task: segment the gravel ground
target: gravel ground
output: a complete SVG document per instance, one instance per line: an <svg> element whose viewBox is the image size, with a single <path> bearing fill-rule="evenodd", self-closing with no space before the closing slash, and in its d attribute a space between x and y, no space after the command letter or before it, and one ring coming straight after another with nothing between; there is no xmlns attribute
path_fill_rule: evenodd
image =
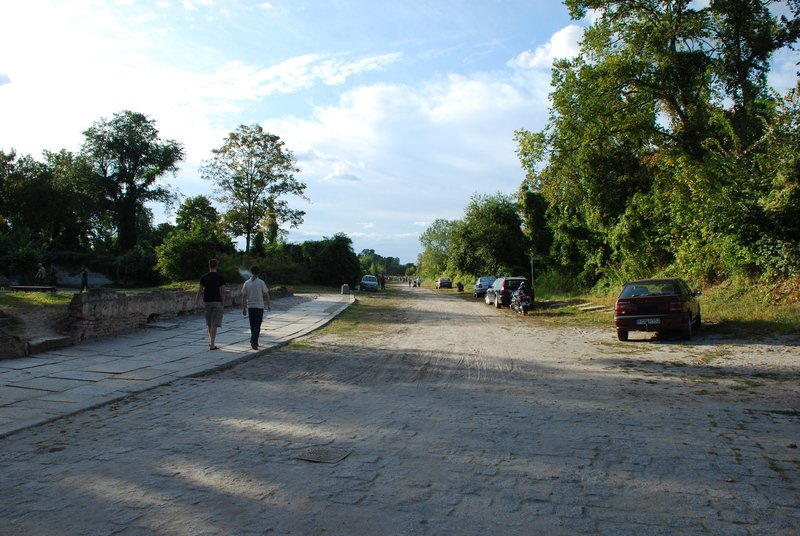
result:
<svg viewBox="0 0 800 536"><path fill-rule="evenodd" d="M404 287L380 312L381 325L351 332L322 331L307 340L222 373L179 382L112 405L8 437L0 443L0 534L74 535L439 534L797 534L800 530L800 425L800 347L797 339L735 340L702 333L691 341L655 340L635 334L628 343L618 342L612 329L545 328L541 323L443 292ZM310 457L328 458L332 463L306 461Z"/></svg>

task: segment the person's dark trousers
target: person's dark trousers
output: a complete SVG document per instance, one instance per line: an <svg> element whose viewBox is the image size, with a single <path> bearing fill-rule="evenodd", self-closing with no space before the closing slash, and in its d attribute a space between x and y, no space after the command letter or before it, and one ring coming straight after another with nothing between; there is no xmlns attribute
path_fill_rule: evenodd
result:
<svg viewBox="0 0 800 536"><path fill-rule="evenodd" d="M248 315L251 333L251 346L255 346L257 345L263 318L264 309L260 308L248 308Z"/></svg>

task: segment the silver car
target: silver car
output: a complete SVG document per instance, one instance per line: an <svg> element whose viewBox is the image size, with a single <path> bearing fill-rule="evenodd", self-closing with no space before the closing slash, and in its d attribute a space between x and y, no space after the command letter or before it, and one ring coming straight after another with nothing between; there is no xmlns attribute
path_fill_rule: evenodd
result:
<svg viewBox="0 0 800 536"><path fill-rule="evenodd" d="M377 277L373 275L364 275L360 283L360 290L365 291L369 290L372 291L377 291L379 284Z"/></svg>
<svg viewBox="0 0 800 536"><path fill-rule="evenodd" d="M495 281L496 277L492 276L483 276L478 278L474 284L472 293L474 297L478 298L485 295L487 290L492 284Z"/></svg>

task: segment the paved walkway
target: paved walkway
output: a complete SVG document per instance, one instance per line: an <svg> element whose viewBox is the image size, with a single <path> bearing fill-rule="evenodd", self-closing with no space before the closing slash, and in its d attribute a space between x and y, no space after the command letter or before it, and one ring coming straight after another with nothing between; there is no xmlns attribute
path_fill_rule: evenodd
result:
<svg viewBox="0 0 800 536"><path fill-rule="evenodd" d="M280 300L276 300L274 312L265 312L259 351L250 348L248 319L242 316L238 307L228 309L216 340L220 350L209 351L207 330L202 314L192 318L158 323L147 329L58 349L23 358L0 360L0 437L91 408L95 407L186 377L196 376L248 360L320 328L349 306L354 300L353 295L298 295L313 298L285 310L280 310Z"/></svg>

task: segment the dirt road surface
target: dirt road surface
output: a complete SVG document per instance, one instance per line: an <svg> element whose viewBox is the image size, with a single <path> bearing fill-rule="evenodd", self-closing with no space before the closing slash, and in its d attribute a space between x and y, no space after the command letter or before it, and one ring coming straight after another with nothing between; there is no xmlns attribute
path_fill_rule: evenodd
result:
<svg viewBox="0 0 800 536"><path fill-rule="evenodd" d="M112 405L5 438L0 445L0 535L307 535L794 534L800 533L800 397L800 347L797 340L737 341L703 333L691 341L653 341L645 337L621 344L610 329L555 328L444 292L406 287L376 298L381 326L346 332L324 331L307 340L222 373L175 383Z"/></svg>

